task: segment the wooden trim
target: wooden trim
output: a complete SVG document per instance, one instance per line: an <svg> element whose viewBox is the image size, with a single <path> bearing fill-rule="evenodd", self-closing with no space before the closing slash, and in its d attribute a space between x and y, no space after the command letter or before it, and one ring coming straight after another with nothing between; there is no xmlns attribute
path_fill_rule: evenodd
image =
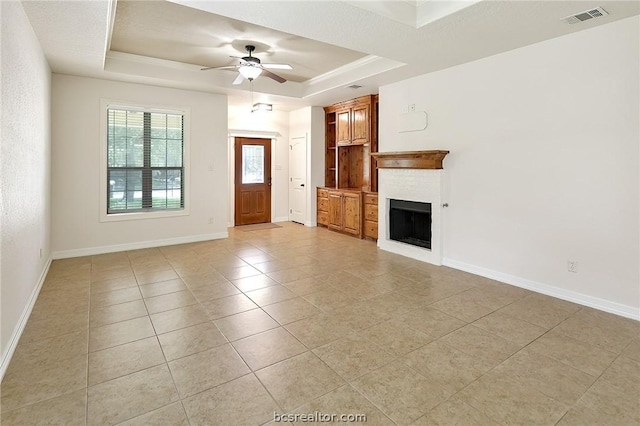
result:
<svg viewBox="0 0 640 426"><path fill-rule="evenodd" d="M272 180L271 171L271 165L272 157L271 150L272 140L265 138L244 138L236 137L234 151L234 170L235 174L234 183L234 214L235 226L259 223L271 223L271 201L272 197L271 190ZM264 182L260 183L242 184L242 145L256 145L264 147ZM260 205L259 198L260 194L264 194L264 213L259 210ZM246 197L243 204L243 195L248 195L248 200Z"/></svg>
<svg viewBox="0 0 640 426"><path fill-rule="evenodd" d="M333 104L329 106L324 107L325 113L335 112L335 111L352 108L357 105L372 104L373 96L375 95L366 95L360 97L347 100Z"/></svg>
<svg viewBox="0 0 640 426"><path fill-rule="evenodd" d="M257 138L272 139L276 139L282 136L279 132L263 131L248 130L236 129L228 129L228 137L242 137Z"/></svg>
<svg viewBox="0 0 640 426"><path fill-rule="evenodd" d="M416 151L394 152L385 152L371 153L371 155L376 161L376 165L378 169L384 168L409 169L443 169L443 160L450 151L436 150L429 151Z"/></svg>

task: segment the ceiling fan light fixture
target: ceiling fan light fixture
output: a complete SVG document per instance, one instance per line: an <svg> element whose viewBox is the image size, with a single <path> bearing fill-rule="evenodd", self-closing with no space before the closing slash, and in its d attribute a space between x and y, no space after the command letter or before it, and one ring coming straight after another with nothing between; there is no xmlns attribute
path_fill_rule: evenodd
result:
<svg viewBox="0 0 640 426"><path fill-rule="evenodd" d="M256 78L261 74L262 70L263 69L253 66L248 66L244 65L246 66L240 66L238 70L243 77L249 80L252 80Z"/></svg>

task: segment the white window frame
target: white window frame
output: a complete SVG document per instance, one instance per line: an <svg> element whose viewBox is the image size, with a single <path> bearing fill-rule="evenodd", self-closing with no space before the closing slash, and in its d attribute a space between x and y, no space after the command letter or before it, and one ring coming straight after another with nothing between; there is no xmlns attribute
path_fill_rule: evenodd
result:
<svg viewBox="0 0 640 426"><path fill-rule="evenodd" d="M190 190L191 186L190 177L190 109L182 107L171 107L138 103L127 101L107 99L102 98L100 102L100 175L99 188L100 192L99 203L99 222L109 222L186 216L190 213ZM109 108L158 113L177 114L183 115L183 157L184 179L184 204L183 209L168 210L107 213L107 198L108 191L107 182L108 142L107 138L108 128L107 112Z"/></svg>

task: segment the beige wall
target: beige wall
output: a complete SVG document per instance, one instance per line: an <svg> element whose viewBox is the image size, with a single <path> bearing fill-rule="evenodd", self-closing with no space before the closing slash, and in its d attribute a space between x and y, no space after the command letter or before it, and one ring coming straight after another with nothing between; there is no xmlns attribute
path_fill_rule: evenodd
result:
<svg viewBox="0 0 640 426"><path fill-rule="evenodd" d="M380 91L380 151L444 149L451 151L444 161L444 201L450 206L443 210L443 237L445 264L468 271L621 314L637 318L640 306L639 171L640 110L639 106L640 18L633 17L445 70L382 87ZM428 127L425 131L398 133L398 117L409 103L428 113ZM567 260L579 261L579 273L567 272Z"/></svg>
<svg viewBox="0 0 640 426"><path fill-rule="evenodd" d="M51 255L50 234L51 225L50 194L50 117L51 73L41 49L20 2L0 2L1 14L1 104L2 115L0 127L1 141L0 168L0 187L2 211L0 224L1 234L1 279L0 283L1 317L0 345L2 358L0 375L4 375L7 364L30 312L49 264Z"/></svg>
<svg viewBox="0 0 640 426"><path fill-rule="evenodd" d="M53 219L52 236L54 257L66 257L223 237L227 236L227 96L213 94L54 74L52 90L52 203ZM100 103L103 98L170 109L188 109L190 113L190 161L188 171L191 184L187 191L190 198L190 214L186 216L110 222L100 222L100 197L105 196L100 188L100 113Z"/></svg>

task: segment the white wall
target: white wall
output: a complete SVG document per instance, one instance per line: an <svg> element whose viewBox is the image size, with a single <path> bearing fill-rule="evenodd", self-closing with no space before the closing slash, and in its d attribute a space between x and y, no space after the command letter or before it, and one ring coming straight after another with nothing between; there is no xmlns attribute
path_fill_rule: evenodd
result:
<svg viewBox="0 0 640 426"><path fill-rule="evenodd" d="M445 264L628 316L640 318L639 235L639 62L639 17L634 17L380 88L380 151L444 149L452 151L444 160L445 183L443 200L451 206L444 211L444 250ZM409 103L429 113L429 126L424 132L397 133L397 117ZM579 273L567 272L567 260L579 261Z"/></svg>
<svg viewBox="0 0 640 426"><path fill-rule="evenodd" d="M1 13L1 84L2 102L0 167L1 215L1 279L0 283L1 317L0 345L1 351L1 376L6 371L6 367L32 308L49 265L51 256L50 233L51 226L50 191L50 124L51 72L38 42L20 2L0 2Z"/></svg>
<svg viewBox="0 0 640 426"><path fill-rule="evenodd" d="M234 131L240 130L248 132L247 137L264 137L268 138L272 136L261 136L260 132L272 134L276 133L275 143L272 147L272 222L288 221L288 180L289 174L288 170L289 140L289 113L281 111L261 112L251 113L251 107L247 102L247 106L228 106L228 128ZM233 176L230 176L228 221L230 225L234 223L234 207ZM231 149L229 158L230 164L230 174L233 170L233 153Z"/></svg>
<svg viewBox="0 0 640 426"><path fill-rule="evenodd" d="M52 193L53 227L52 236L54 257L63 257L223 237L227 236L227 96L213 94L54 74L52 90L52 163ZM190 110L190 163L188 167L191 185L187 190L190 197L190 216L109 222L99 222L100 197L105 196L100 189L100 102L102 98L169 108L186 108Z"/></svg>
<svg viewBox="0 0 640 426"><path fill-rule="evenodd" d="M317 226L317 203L316 188L319 186L324 186L325 129L324 120L325 115L322 107L306 107L301 109L289 112L289 122L290 134L292 138L305 136L307 139L307 159L306 204L307 216L305 220L305 226Z"/></svg>

